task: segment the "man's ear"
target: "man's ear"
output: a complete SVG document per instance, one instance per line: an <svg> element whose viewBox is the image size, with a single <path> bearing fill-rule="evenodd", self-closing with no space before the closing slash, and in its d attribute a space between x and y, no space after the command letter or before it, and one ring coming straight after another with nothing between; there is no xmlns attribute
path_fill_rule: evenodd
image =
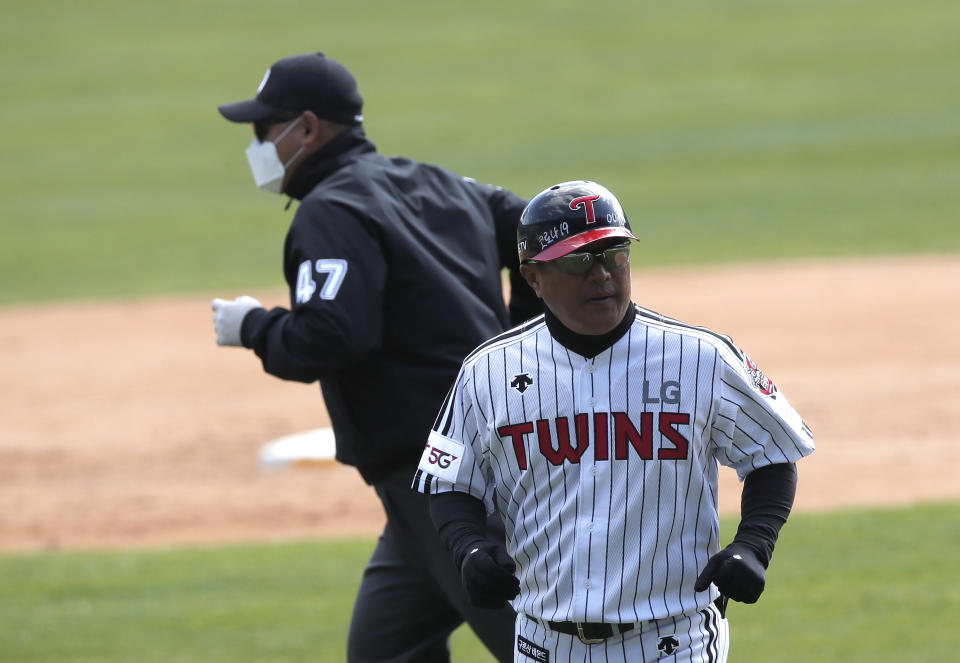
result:
<svg viewBox="0 0 960 663"><path fill-rule="evenodd" d="M324 122L312 111L305 111L303 115L304 118L303 122L304 142L308 145L319 142L321 145L326 143L331 138L326 135Z"/></svg>
<svg viewBox="0 0 960 663"><path fill-rule="evenodd" d="M539 269L532 265L526 264L521 264L519 267L519 271L538 297L542 298L541 292L540 275Z"/></svg>

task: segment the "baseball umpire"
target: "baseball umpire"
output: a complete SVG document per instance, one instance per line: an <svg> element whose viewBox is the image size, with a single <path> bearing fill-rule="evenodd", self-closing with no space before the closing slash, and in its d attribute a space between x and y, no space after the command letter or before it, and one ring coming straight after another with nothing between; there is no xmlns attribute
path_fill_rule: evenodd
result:
<svg viewBox="0 0 960 663"><path fill-rule="evenodd" d="M467 357L436 421L414 479L414 488L431 495L431 516L461 570L462 581L475 604L496 607L510 600L517 611L514 661L586 662L651 661L670 654L670 660L703 663L726 660L728 648L727 598L752 604L760 597L776 539L791 510L796 488L796 461L814 451L812 434L785 397L729 337L665 317L631 303L630 246L635 238L618 200L605 188L591 181L556 184L533 198L523 213L517 239L522 273L546 306L544 315L488 340ZM741 520L733 542L721 549L717 508L719 463L734 468L743 482ZM484 527L484 511L500 512L507 530L506 548Z"/></svg>
<svg viewBox="0 0 960 663"><path fill-rule="evenodd" d="M335 432L337 460L356 467L366 482L374 487L386 511L387 523L366 568L354 607L347 647L349 662L449 662L448 635L465 619L499 661L511 660L514 613L508 606L495 612L470 605L447 551L429 520L427 497L410 491L409 483L438 409L466 354L481 341L543 311L539 300L520 275L515 245L516 228L526 201L508 191L406 158L381 156L362 128L362 99L353 76L341 63L318 52L282 58L266 71L255 98L218 107L226 120L252 124L255 136L246 153L257 186L301 201L285 238L283 268L290 291L290 307L267 310L251 297L212 301L218 344L252 348L268 373L284 379L319 383ZM511 287L510 307L504 304L501 268L509 268Z"/></svg>

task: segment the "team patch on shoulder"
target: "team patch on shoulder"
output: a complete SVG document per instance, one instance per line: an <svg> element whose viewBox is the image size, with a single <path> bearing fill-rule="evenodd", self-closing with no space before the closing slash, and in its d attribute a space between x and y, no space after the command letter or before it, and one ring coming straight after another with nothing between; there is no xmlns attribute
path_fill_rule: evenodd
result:
<svg viewBox="0 0 960 663"><path fill-rule="evenodd" d="M754 386L762 393L769 396L773 396L777 390L772 380L764 374L752 360L744 353L744 365L746 370L752 381Z"/></svg>
<svg viewBox="0 0 960 663"><path fill-rule="evenodd" d="M456 482L459 467L464 451L464 445L433 431L429 437L419 464L418 469L452 483Z"/></svg>

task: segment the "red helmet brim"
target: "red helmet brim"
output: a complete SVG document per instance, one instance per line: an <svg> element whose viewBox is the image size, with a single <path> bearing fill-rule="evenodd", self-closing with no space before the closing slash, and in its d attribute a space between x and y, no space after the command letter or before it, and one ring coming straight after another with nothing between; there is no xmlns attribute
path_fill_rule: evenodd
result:
<svg viewBox="0 0 960 663"><path fill-rule="evenodd" d="M537 261L549 261L575 251L585 245L598 240L613 237L621 237L633 240L638 240L626 227L609 227L592 230L574 235L552 245L530 259Z"/></svg>

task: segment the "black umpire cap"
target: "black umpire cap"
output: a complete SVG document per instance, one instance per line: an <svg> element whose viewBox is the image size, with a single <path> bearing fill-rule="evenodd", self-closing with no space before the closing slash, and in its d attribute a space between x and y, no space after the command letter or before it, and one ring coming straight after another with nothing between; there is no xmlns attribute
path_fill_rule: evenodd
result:
<svg viewBox="0 0 960 663"><path fill-rule="evenodd" d="M268 119L281 113L311 111L321 118L342 124L359 125L363 121L362 110L363 100L358 90L355 78L344 66L335 60L318 52L287 57L276 62L268 69L259 86L255 98L218 106L220 113L227 119L234 122L250 123Z"/></svg>

